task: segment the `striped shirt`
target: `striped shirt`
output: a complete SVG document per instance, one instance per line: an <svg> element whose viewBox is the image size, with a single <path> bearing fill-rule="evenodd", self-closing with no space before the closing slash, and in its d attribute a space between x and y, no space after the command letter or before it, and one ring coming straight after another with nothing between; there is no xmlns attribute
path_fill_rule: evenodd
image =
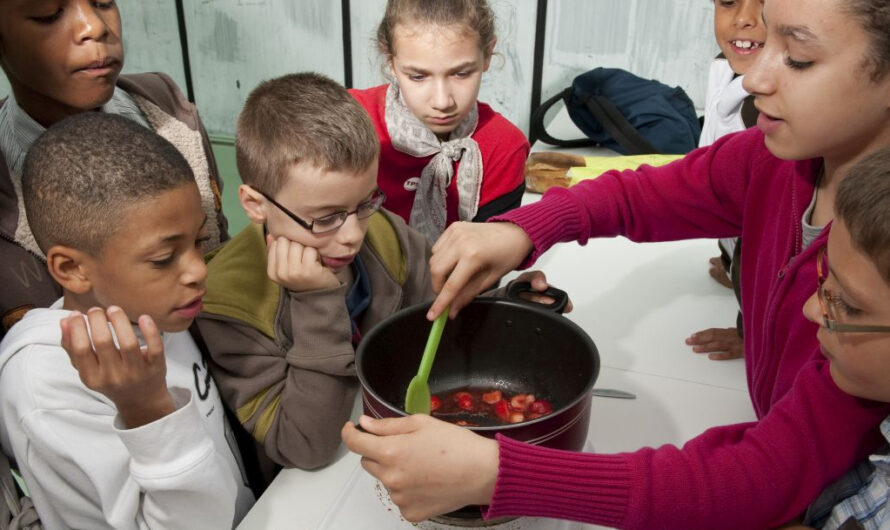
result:
<svg viewBox="0 0 890 530"><path fill-rule="evenodd" d="M835 530L851 524L850 519L857 521L860 528L890 530L890 508L887 501L890 496L890 446L885 446L878 452L873 454L833 484L829 485L808 509L805 515L804 523L819 528ZM890 416L880 426L883 435L890 443Z"/></svg>
<svg viewBox="0 0 890 530"><path fill-rule="evenodd" d="M0 109L0 149L9 169L17 175L21 175L27 153L33 143L46 129L25 112L17 103L14 97L11 93ZM105 113L120 115L136 122L147 128L151 128L134 100L128 93L119 87L115 87L112 97L100 110Z"/></svg>

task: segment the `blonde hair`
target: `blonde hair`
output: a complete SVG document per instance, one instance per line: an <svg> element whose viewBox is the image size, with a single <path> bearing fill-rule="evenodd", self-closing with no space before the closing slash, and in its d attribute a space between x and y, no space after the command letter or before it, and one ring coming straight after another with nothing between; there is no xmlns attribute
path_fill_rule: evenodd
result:
<svg viewBox="0 0 890 530"><path fill-rule="evenodd" d="M238 119L235 144L237 168L243 182L268 194L276 194L284 184L288 169L294 164L306 162L324 170L361 172L376 162L379 151L379 141L373 125L366 111L340 84L322 75L313 73L297 73L265 81L251 92Z"/></svg>

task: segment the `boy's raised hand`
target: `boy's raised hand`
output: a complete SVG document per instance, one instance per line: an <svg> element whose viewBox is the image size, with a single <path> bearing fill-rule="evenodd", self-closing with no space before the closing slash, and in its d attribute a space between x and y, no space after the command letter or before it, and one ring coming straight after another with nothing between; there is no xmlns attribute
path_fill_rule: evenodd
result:
<svg viewBox="0 0 890 530"><path fill-rule="evenodd" d="M139 319L138 326L145 338L146 347L140 346L130 320L121 308L112 305L106 310L96 307L89 310L85 318L89 320L89 329L82 313L75 311L60 322L62 336L61 345L65 349L85 386L106 396L115 404L122 419L127 428L134 428L150 423L175 411L175 405L166 384L166 365L163 342L158 328L149 316L143 314ZM119 346L114 343L115 335ZM109 324L114 331L112 336Z"/></svg>
<svg viewBox="0 0 890 530"><path fill-rule="evenodd" d="M339 286L339 281L332 270L323 264L316 249L290 240L281 236L277 238L267 233L266 240L268 249L267 260L267 274L271 280L293 292L300 292Z"/></svg>

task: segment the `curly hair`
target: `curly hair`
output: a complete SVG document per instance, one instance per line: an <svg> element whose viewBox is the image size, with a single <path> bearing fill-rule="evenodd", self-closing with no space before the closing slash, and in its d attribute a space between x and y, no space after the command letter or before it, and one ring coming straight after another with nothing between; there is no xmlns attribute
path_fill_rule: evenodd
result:
<svg viewBox="0 0 890 530"><path fill-rule="evenodd" d="M117 230L119 220L131 208L171 190L187 184L195 185L192 170L183 156L172 144L149 129L123 117L96 112L86 112L67 118L53 125L36 140L27 154L22 175L22 194L29 225L40 249L45 252L54 245L66 245L98 256L108 238Z"/></svg>

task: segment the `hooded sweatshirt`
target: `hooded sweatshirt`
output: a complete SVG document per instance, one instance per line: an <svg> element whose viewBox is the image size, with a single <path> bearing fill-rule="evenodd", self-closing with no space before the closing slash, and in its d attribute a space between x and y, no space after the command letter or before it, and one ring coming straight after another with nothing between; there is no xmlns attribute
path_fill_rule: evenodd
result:
<svg viewBox="0 0 890 530"><path fill-rule="evenodd" d="M255 501L247 483L217 389L200 354L188 332L163 334L167 371L167 382L177 410L154 422L132 429L125 429L113 402L103 395L86 388L62 347L59 321L69 315L58 300L51 308L32 310L12 328L0 345L0 441L5 454L15 457L45 528L184 529L218 529L234 527Z"/></svg>

